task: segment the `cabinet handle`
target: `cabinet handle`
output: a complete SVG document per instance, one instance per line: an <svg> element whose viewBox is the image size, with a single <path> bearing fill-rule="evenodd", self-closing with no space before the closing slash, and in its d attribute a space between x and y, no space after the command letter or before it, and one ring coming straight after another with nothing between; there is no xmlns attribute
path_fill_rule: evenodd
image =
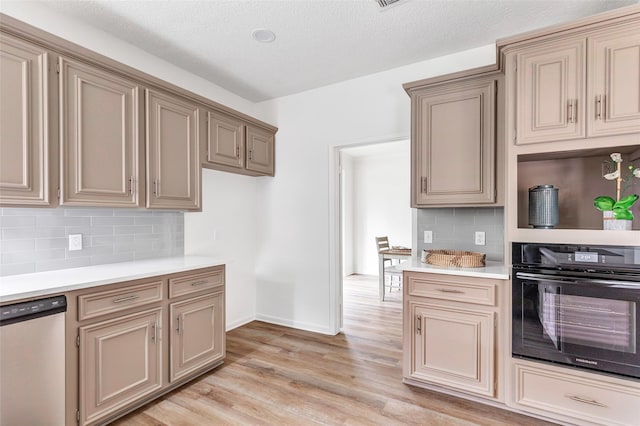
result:
<svg viewBox="0 0 640 426"><path fill-rule="evenodd" d="M596 98L596 113L595 117L598 121L598 119L602 119L602 95L597 95Z"/></svg>
<svg viewBox="0 0 640 426"><path fill-rule="evenodd" d="M439 288L441 289L437 289L437 291L445 293L451 293L460 294L464 294L464 291L453 289Z"/></svg>
<svg viewBox="0 0 640 426"><path fill-rule="evenodd" d="M194 286L199 286L201 285L208 284L208 281L206 280L200 280L202 281L197 281L192 283L191 285Z"/></svg>
<svg viewBox="0 0 640 426"><path fill-rule="evenodd" d="M134 179L132 175L129 179L129 193L132 194L133 194L133 181Z"/></svg>
<svg viewBox="0 0 640 426"><path fill-rule="evenodd" d="M240 155L240 149L238 145L236 148L236 156L239 157Z"/></svg>
<svg viewBox="0 0 640 426"><path fill-rule="evenodd" d="M421 180L421 193L426 193L427 182L427 178L426 177L422 177Z"/></svg>
<svg viewBox="0 0 640 426"><path fill-rule="evenodd" d="M575 395L566 395L564 396L572 400L582 403L596 406L601 407L608 408L608 406L596 400L579 396Z"/></svg>
<svg viewBox="0 0 640 426"><path fill-rule="evenodd" d="M421 317L422 316L417 315L415 320L416 322L415 327L416 325L416 331L418 335L420 335L422 334Z"/></svg>
<svg viewBox="0 0 640 426"><path fill-rule="evenodd" d="M252 160L252 150L249 150L249 160Z"/></svg>
<svg viewBox="0 0 640 426"><path fill-rule="evenodd" d="M139 298L139 296L137 295L131 295L129 296L124 297L117 299L115 299L111 302L116 303L121 303L134 300Z"/></svg>
<svg viewBox="0 0 640 426"><path fill-rule="evenodd" d="M576 102L576 100L569 100L568 107L568 122L570 123L574 123L576 122L575 117L574 105Z"/></svg>
<svg viewBox="0 0 640 426"><path fill-rule="evenodd" d="M178 315L177 320L177 328L176 330L178 335L180 335L182 332L180 321L180 317Z"/></svg>
<svg viewBox="0 0 640 426"><path fill-rule="evenodd" d="M157 321L152 325L153 329L152 341L155 343L157 340Z"/></svg>
<svg viewBox="0 0 640 426"><path fill-rule="evenodd" d="M153 184L154 185L153 194L157 196L158 194L158 190L159 184L158 179L154 179Z"/></svg>

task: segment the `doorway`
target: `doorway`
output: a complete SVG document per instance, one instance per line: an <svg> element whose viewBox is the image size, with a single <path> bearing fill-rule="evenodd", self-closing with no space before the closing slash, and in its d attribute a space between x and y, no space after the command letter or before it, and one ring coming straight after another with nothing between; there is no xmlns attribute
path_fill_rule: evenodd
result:
<svg viewBox="0 0 640 426"><path fill-rule="evenodd" d="M391 245L411 247L413 242L415 215L410 207L410 144L408 139L396 139L354 146L336 147L336 171L336 225L335 258L337 265L335 278L338 331L342 324L342 307L343 281L345 277L354 274L377 278L368 281L377 286L378 264L378 256L375 244L375 236L388 236Z"/></svg>

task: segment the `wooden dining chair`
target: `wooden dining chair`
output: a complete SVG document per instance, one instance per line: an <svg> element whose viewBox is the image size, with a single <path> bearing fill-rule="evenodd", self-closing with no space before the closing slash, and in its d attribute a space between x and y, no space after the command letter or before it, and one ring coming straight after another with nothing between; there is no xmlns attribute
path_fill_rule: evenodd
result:
<svg viewBox="0 0 640 426"><path fill-rule="evenodd" d="M382 256L385 250L391 250L387 236L383 236L381 237L375 237L379 260L383 264L381 270L384 271L384 276L379 278L383 281L382 294L382 299L384 302L384 295L386 292L385 288L393 289L394 277L396 278L397 288L401 290L402 280L402 273L391 268L394 266L393 259L385 258ZM386 277L389 276L389 285L386 284Z"/></svg>

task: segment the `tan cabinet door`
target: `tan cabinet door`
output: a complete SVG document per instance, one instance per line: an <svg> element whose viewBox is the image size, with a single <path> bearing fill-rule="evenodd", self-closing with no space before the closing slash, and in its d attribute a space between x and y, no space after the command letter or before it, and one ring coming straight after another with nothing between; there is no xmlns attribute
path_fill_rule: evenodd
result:
<svg viewBox="0 0 640 426"><path fill-rule="evenodd" d="M170 304L171 326L170 339L170 381L173 382L188 374L222 359L225 355L224 292L220 292Z"/></svg>
<svg viewBox="0 0 640 426"><path fill-rule="evenodd" d="M606 33L589 38L588 43L590 61L588 71L589 80L588 125L588 136L599 136L640 132L640 28L636 25L630 28L613 30Z"/></svg>
<svg viewBox="0 0 640 426"><path fill-rule="evenodd" d="M245 126L242 121L223 114L208 112L208 156L207 161L239 168L244 168L245 148Z"/></svg>
<svg viewBox="0 0 640 426"><path fill-rule="evenodd" d="M254 126L248 125L246 138L247 140L247 150L246 169L274 176L274 134Z"/></svg>
<svg viewBox="0 0 640 426"><path fill-rule="evenodd" d="M523 144L580 138L585 137L585 55L585 39L567 42L559 42L519 54L517 58L517 67L516 144Z"/></svg>
<svg viewBox="0 0 640 426"><path fill-rule="evenodd" d="M200 172L198 146L198 109L196 105L178 97L152 90L146 90L146 122L147 130L146 135L147 157L147 208L158 208L197 209L200 205Z"/></svg>
<svg viewBox="0 0 640 426"><path fill-rule="evenodd" d="M413 104L414 135L412 141L414 168L413 183L413 203L414 207L435 205L470 204L486 204L495 202L495 149L496 145L495 124L495 100L496 82L485 80L456 84L444 89L427 89L414 95Z"/></svg>
<svg viewBox="0 0 640 426"><path fill-rule="evenodd" d="M60 58L60 95L61 151L62 164L61 173L61 204L66 205L134 207L139 205L140 172L139 115L139 89L137 84L98 68L65 58Z"/></svg>
<svg viewBox="0 0 640 426"><path fill-rule="evenodd" d="M161 388L161 361L162 345L160 340L161 308L158 308L79 328L80 339L79 370L80 386L79 386L81 425L94 424L132 403Z"/></svg>
<svg viewBox="0 0 640 426"><path fill-rule="evenodd" d="M427 304L409 303L413 322L411 331L412 352L412 363L410 373L412 378L442 385L485 396L494 396L495 365L494 330L494 312Z"/></svg>
<svg viewBox="0 0 640 426"><path fill-rule="evenodd" d="M4 205L50 205L49 186L49 171L48 86L47 82L48 70L48 56L45 50L9 36L0 35L0 203Z"/></svg>

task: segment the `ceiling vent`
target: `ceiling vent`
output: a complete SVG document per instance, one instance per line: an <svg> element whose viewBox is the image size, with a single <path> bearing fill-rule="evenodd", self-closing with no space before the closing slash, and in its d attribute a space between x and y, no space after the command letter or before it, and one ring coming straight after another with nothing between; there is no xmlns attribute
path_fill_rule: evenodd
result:
<svg viewBox="0 0 640 426"><path fill-rule="evenodd" d="M376 1L380 7L381 8L383 9L400 2L403 0L376 0Z"/></svg>

